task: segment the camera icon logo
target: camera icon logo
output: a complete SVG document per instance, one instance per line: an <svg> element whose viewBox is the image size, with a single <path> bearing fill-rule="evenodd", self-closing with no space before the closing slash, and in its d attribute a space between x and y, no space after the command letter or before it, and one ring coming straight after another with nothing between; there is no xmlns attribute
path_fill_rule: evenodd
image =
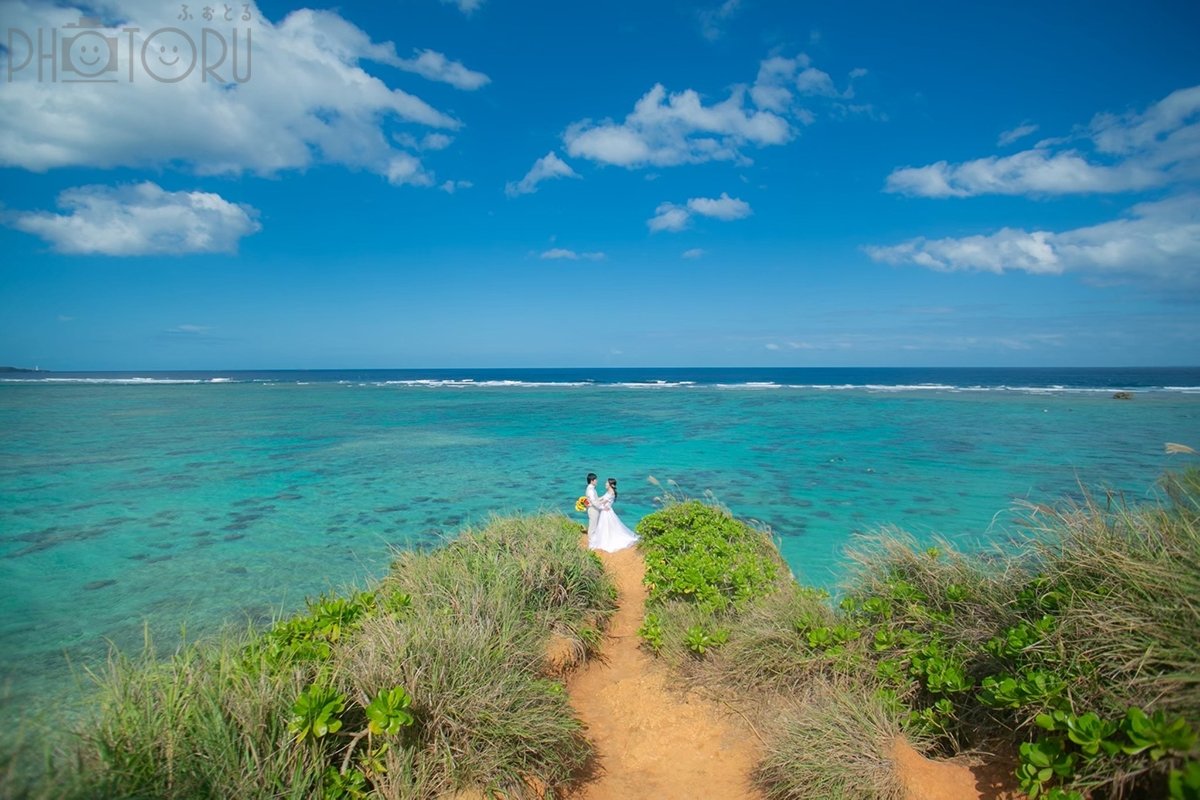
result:
<svg viewBox="0 0 1200 800"><path fill-rule="evenodd" d="M116 72L118 68L118 41L116 36L103 34L104 27L96 18L80 17L79 22L65 25L61 42L61 68L64 73L72 72L81 77L69 80L73 82L88 81L115 81L115 78L104 78L105 73Z"/></svg>

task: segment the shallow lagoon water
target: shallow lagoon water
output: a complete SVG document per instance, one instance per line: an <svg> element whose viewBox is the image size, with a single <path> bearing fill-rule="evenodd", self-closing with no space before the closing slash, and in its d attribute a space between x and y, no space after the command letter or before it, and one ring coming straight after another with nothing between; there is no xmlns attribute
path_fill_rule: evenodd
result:
<svg viewBox="0 0 1200 800"><path fill-rule="evenodd" d="M792 569L804 581L833 588L844 573L842 550L854 534L892 523L926 540L938 533L971 548L1001 541L1017 532L1011 509L1015 500L1054 502L1088 488L1110 487L1135 500L1150 498L1162 470L1183 463L1162 453L1166 440L1200 445L1200 394L1175 390L1139 392L1133 401L1115 401L1109 391L993 390L977 387L839 389L769 385L742 377L735 383L536 381L494 383L298 380L182 383L0 382L0 671L12 702L34 701L61 691L71 668L103 658L108 642L136 649L145 624L164 647L175 643L184 624L190 639L231 621L262 620L302 605L305 596L379 576L387 567L390 548L426 547L491 514L547 509L571 513L587 470L620 478L619 512L630 526L652 509L656 490L646 478L674 479L694 495L710 488L732 511L770 524Z"/></svg>

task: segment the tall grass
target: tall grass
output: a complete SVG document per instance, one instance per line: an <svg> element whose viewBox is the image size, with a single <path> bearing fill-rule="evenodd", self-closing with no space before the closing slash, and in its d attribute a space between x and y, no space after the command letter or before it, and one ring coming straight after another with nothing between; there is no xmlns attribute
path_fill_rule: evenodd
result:
<svg viewBox="0 0 1200 800"><path fill-rule="evenodd" d="M65 736L7 747L0 759L0 795L33 798L292 798L361 796L431 798L462 790L496 790L514 797L535 796L535 787L563 786L588 758L591 749L563 694L562 684L546 677L545 648L551 634L569 639L584 653L615 606L615 591L597 558L578 547L578 527L561 516L497 520L430 553L398 553L389 574L368 593L314 603L310 616L281 621L269 632L244 632L181 647L171 659L154 659L152 646L138 657L115 653L97 674L96 711ZM342 730L300 741L289 725L298 696L314 682L346 696ZM369 732L363 709L380 691L402 685L412 697L413 724L394 735Z"/></svg>
<svg viewBox="0 0 1200 800"><path fill-rule="evenodd" d="M878 699L870 686L854 682L817 680L803 694L783 702L769 724L770 745L756 773L757 780L769 798L784 800L901 800L908 795L891 757L898 739L906 736L898 715ZM917 740L916 747L926 749L928 743Z"/></svg>
<svg viewBox="0 0 1200 800"><path fill-rule="evenodd" d="M1132 510L1122 505L1108 510L1091 503L1084 507L1038 517L1042 525L1032 540L1034 561L1048 585L1060 593L1057 629L1051 644L1095 667L1097 679L1081 687L1078 703L1116 711L1130 705L1153 706L1200 722L1200 518L1181 507Z"/></svg>
<svg viewBox="0 0 1200 800"><path fill-rule="evenodd" d="M8 742L5 749L12 762L0 794L33 798L92 798L309 797L319 788L323 768L307 749L291 747L287 725L291 703L309 678L306 668L281 669L248 660L245 652L254 635L230 631L216 640L183 645L170 659L158 659L149 638L140 654L111 653L107 663L91 674L96 684L93 713L69 729L65 723L45 720L24 723L24 727L40 727L43 737L38 741Z"/></svg>

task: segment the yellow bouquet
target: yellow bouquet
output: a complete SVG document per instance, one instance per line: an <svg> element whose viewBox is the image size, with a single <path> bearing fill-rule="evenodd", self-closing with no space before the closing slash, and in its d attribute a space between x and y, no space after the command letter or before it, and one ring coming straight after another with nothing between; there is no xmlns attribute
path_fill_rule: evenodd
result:
<svg viewBox="0 0 1200 800"><path fill-rule="evenodd" d="M575 510L578 512L585 512L590 504L586 496L580 496L577 501L575 505Z"/></svg>

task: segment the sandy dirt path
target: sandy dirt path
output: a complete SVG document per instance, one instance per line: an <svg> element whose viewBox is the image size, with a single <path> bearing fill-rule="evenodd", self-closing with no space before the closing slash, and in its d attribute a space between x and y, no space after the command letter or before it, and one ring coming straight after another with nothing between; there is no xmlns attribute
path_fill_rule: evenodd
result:
<svg viewBox="0 0 1200 800"><path fill-rule="evenodd" d="M612 554L599 553L617 586L619 607L611 621L600 655L569 678L567 686L572 705L588 728L587 734L598 750L594 778L570 796L579 800L638 800L642 798L694 800L754 799L763 797L753 786L749 776L758 760L758 739L738 723L732 712L693 693L684 694L672 686L666 667L639 649L638 627L642 624L646 592L642 582L645 568L642 556L635 547Z"/></svg>

